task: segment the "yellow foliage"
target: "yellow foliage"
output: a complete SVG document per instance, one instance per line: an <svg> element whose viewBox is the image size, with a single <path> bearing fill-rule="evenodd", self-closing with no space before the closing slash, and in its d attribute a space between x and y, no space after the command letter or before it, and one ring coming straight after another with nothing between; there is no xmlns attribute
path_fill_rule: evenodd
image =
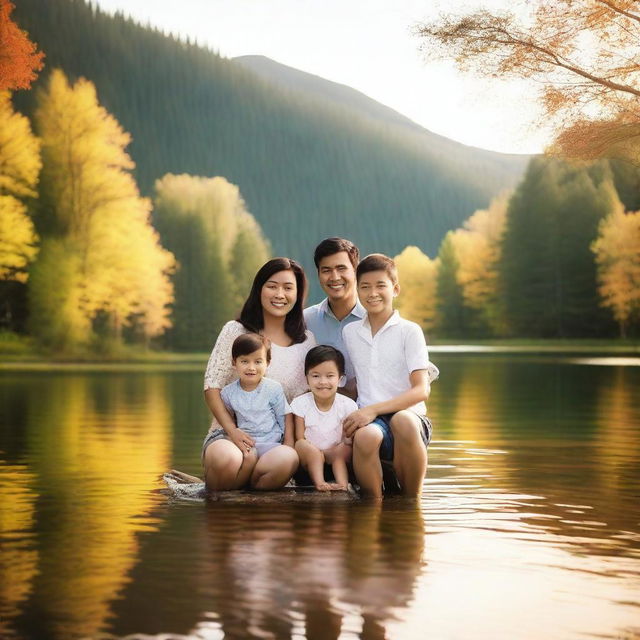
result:
<svg viewBox="0 0 640 640"><path fill-rule="evenodd" d="M247 212L245 203L240 193L238 186L229 182L223 177L204 177L185 174L178 175L168 174L156 181L157 203L174 211L201 217L210 233L219 239L224 262L228 265L234 241L242 225L255 223L253 217Z"/></svg>
<svg viewBox="0 0 640 640"><path fill-rule="evenodd" d="M41 166L39 141L33 134L28 120L24 115L14 112L11 102L11 94L7 91L0 91L0 194L7 194L19 197L32 197L36 195L35 190Z"/></svg>
<svg viewBox="0 0 640 640"><path fill-rule="evenodd" d="M20 282L26 282L28 275L25 268L33 259L37 252L36 244L38 240L33 224L26 211L26 206L11 195L0 195L0 280L14 280Z"/></svg>
<svg viewBox="0 0 640 640"><path fill-rule="evenodd" d="M432 260L417 247L409 246L394 258L397 267L401 288L401 292L395 305L403 317L417 323L425 330L431 330L435 324L436 302L436 292L438 260Z"/></svg>
<svg viewBox="0 0 640 640"><path fill-rule="evenodd" d="M98 102L94 84L82 78L71 87L62 71L54 70L46 91L40 92L36 120L41 137L44 168L42 174L42 197L55 213L54 230L63 236L69 249L78 256L79 310L89 322L101 313L108 314L113 335L118 339L123 326L135 323L146 337L158 335L169 326L170 305L173 301L173 286L169 278L175 266L174 256L160 246L159 238L150 221L150 202L140 196L135 182L129 171L135 166L125 149L132 138Z"/></svg>
<svg viewBox="0 0 640 640"><path fill-rule="evenodd" d="M491 201L489 209L476 211L464 224L462 228L453 232L452 238L459 266L457 274L457 280L461 287L465 304L469 307L483 312L489 325L498 332L501 328L497 306L498 296L498 265L501 255L500 241L505 227L509 195L503 194Z"/></svg>
<svg viewBox="0 0 640 640"><path fill-rule="evenodd" d="M618 203L614 211L600 223L598 237L592 245L598 267L599 292L602 299L602 305L611 309L623 336L630 319L640 314L640 212L625 213L622 204Z"/></svg>

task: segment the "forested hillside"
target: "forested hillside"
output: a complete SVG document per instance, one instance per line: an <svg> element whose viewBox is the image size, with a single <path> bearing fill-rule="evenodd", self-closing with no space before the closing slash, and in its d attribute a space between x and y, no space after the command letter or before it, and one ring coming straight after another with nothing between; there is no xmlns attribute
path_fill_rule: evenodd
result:
<svg viewBox="0 0 640 640"><path fill-rule="evenodd" d="M339 234L352 238L366 251L379 250L393 254L419 239L422 250L434 254L445 233L456 226L503 188L516 184L527 159L491 154L452 143L442 144L442 138L416 128L371 117L358 103L338 104L335 99L282 88L235 63L199 46L182 42L119 16L111 17L79 0L16 0L15 18L46 54L46 67L37 84L45 83L53 67L62 67L71 80L83 76L95 83L100 101L134 137L129 151L136 164L136 179L144 194L151 195L154 182L167 173L224 177L239 187L246 202L272 244L275 253L298 257L309 267L312 247L324 236ZM15 107L30 115L33 111L36 91L16 93Z"/></svg>

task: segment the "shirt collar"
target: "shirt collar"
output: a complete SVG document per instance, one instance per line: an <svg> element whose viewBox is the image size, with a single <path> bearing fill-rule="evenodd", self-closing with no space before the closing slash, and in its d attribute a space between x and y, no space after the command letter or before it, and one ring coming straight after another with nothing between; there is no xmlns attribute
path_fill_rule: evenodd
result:
<svg viewBox="0 0 640 640"><path fill-rule="evenodd" d="M364 318L366 316L366 312L364 308L358 299L356 299L356 304L350 312L345 318L352 315L360 319ZM329 315L337 320L331 309L329 305L328 298L324 298L320 304L319 309L321 313Z"/></svg>
<svg viewBox="0 0 640 640"><path fill-rule="evenodd" d="M395 310L391 316L384 325L380 328L376 334L376 336L380 334L388 328L399 323L400 321L399 311ZM370 341L372 338L371 331L371 327L368 315L365 311L365 316L363 320L362 325L363 335L367 335Z"/></svg>

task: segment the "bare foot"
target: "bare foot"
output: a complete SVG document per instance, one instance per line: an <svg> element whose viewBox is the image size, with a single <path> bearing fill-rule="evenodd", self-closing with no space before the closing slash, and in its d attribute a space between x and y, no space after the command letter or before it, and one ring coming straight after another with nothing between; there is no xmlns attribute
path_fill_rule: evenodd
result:
<svg viewBox="0 0 640 640"><path fill-rule="evenodd" d="M331 485L325 482L323 482L315 485L316 490L321 491L329 491L333 488L332 487Z"/></svg>
<svg viewBox="0 0 640 640"><path fill-rule="evenodd" d="M332 483L328 486L330 486L330 490L335 491L347 491L347 486L337 483Z"/></svg>

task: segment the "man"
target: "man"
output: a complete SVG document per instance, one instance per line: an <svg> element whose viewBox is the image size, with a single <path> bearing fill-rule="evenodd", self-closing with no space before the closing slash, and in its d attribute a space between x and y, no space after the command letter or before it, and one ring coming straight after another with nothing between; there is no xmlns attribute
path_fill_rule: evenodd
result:
<svg viewBox="0 0 640 640"><path fill-rule="evenodd" d="M319 282L327 297L321 302L304 310L304 316L308 329L312 331L318 344L330 345L342 352L345 358L347 380L353 380L354 376L353 368L345 349L341 332L346 325L364 318L365 311L358 299L356 287L356 270L359 260L359 250L351 241L341 238L333 237L323 240L316 248L314 254L314 262L317 269Z"/></svg>

